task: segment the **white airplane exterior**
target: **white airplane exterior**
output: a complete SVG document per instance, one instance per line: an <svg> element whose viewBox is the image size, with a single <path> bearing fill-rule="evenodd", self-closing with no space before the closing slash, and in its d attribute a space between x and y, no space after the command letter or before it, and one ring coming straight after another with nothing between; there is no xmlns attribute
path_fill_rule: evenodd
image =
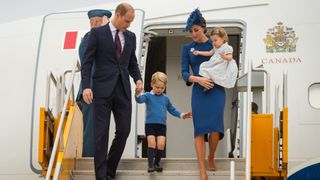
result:
<svg viewBox="0 0 320 180"><path fill-rule="evenodd" d="M137 39L137 49L136 53L145 82L150 78L150 73L154 70L160 70L166 72L169 78L167 93L171 98L172 102L183 111L190 111L190 98L191 88L186 87L181 77L180 68L181 45L191 41L188 33L183 31L187 17L195 8L199 8L206 19L209 32L214 27L220 26L225 28L230 36L231 44L237 52L236 59L239 65L239 76L245 74L250 63L255 67L262 66L270 75L270 108L267 102L265 92L259 106L259 113L265 113L269 109L274 114L275 91L276 85L281 85L283 72L288 74L288 86L287 105L289 110L288 137L289 178L302 171L312 171L315 167L320 169L320 143L317 139L320 127L320 75L317 49L320 38L317 34L320 30L320 21L319 17L320 1L258 0L231 0L223 1L211 0L197 1L181 0L171 1L167 0L159 1L128 0L136 9L136 18L129 29L136 33ZM1 106L1 127L0 136L1 148L0 179L40 179L40 167L37 162L38 144L39 108L45 106L47 76L50 71L56 76L72 68L78 58L78 47L82 37L89 29L89 23L86 13L89 9L100 8L114 10L119 1L63 11L0 24L0 47L1 87L0 92L2 101ZM192 121L178 121L168 116L168 130L167 157L196 157L194 151ZM132 128L123 157L132 158L140 157L141 149L137 150L137 137L144 134L144 106L136 104L133 100ZM232 96L234 92L240 93L235 88L227 91L227 102L225 116L226 136L219 146L217 157L227 157L230 149L228 131L232 125L230 116L231 112ZM243 134L245 134L245 95L239 95L239 111L240 133L239 138L242 142L238 144L240 151L234 156L245 157ZM55 100L52 96L50 101L53 111L58 111L54 105ZM80 80L79 73L75 80L77 85ZM115 130L111 125L110 134ZM132 93L136 86L132 85ZM283 98L280 93L279 99Z"/></svg>

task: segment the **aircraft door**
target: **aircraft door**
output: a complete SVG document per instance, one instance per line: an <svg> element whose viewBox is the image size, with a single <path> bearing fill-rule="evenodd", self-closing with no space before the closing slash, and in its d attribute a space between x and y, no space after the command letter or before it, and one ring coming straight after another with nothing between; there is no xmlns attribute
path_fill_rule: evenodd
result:
<svg viewBox="0 0 320 180"><path fill-rule="evenodd" d="M37 60L35 70L35 74L33 108L34 106L32 122L34 129L38 129L39 112L39 108L44 106L46 94L46 84L48 72L52 72L55 76L62 75L67 70L72 69L74 63L79 60L78 52L78 48L82 38L86 32L90 31L90 23L87 15L87 11L79 11L75 12L67 12L50 14L44 17L39 43ZM139 64L140 62L144 19L144 11L136 8L135 13L135 18L130 27L129 30L135 33L136 37L136 54ZM128 138L127 145L123 155L123 157L135 157L136 127L135 115L136 109L135 103L133 101L132 112L132 123L130 136ZM51 92L49 108L55 111L58 105L56 104L55 95L56 90L54 86L51 85ZM109 144L111 144L115 129L113 120L111 120L110 129L110 135ZM33 142L31 149L33 157L37 157L37 144ZM38 142L38 133L30 132L34 142ZM135 83L131 80L132 99L134 100ZM80 73L76 75L75 82L80 83ZM69 84L69 75L64 76L66 80L65 85ZM32 158L33 164L37 164L37 158ZM75 97L78 92L78 88L76 85L74 95ZM113 10L110 11L114 14Z"/></svg>

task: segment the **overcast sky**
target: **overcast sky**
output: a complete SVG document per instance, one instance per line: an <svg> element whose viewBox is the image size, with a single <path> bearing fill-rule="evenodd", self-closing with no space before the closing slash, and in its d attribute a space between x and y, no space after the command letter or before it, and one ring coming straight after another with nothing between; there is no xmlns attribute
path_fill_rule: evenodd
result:
<svg viewBox="0 0 320 180"><path fill-rule="evenodd" d="M17 20L35 16L44 15L55 12L63 11L71 9L74 9L97 4L101 4L114 1L120 1L118 0L1 0L0 7L0 23L3 23Z"/></svg>

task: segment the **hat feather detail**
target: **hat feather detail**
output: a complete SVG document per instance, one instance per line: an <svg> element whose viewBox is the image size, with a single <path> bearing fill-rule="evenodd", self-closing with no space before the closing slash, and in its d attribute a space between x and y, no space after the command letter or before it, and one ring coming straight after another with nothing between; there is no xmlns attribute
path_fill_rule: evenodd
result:
<svg viewBox="0 0 320 180"><path fill-rule="evenodd" d="M192 25L196 24L198 25L203 23L202 20L203 22L203 18L201 13L199 9L198 8L196 9L192 12L187 20L185 30L186 32L189 31Z"/></svg>

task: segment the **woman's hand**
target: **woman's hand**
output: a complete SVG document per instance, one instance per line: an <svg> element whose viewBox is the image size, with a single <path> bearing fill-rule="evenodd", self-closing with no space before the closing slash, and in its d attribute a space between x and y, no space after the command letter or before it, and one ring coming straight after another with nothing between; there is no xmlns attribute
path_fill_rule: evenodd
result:
<svg viewBox="0 0 320 180"><path fill-rule="evenodd" d="M196 82L202 86L207 89L209 89L213 88L214 84L212 80L205 77L196 77Z"/></svg>
<svg viewBox="0 0 320 180"><path fill-rule="evenodd" d="M192 112L186 112L185 114L184 112L182 118L185 119L192 118Z"/></svg>

